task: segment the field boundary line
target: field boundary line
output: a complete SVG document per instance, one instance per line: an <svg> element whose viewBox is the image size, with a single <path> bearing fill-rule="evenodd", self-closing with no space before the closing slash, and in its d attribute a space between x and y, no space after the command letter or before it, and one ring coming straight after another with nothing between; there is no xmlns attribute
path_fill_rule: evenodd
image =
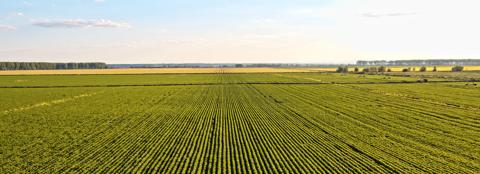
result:
<svg viewBox="0 0 480 174"><path fill-rule="evenodd" d="M356 82L352 83L348 82L347 83L343 82L339 83L335 82L250 82L228 83L190 83L180 84L182 83L176 84L130 84L108 85L67 85L37 86L0 86L0 89L19 88L71 88L86 87L84 88L93 87L91 88L98 87L144 87L167 86L211 86L234 85L372 85L376 85L386 84L384 85L393 84L421 84L444 83L470 83L467 81L436 81L426 82L409 81L405 82Z"/></svg>

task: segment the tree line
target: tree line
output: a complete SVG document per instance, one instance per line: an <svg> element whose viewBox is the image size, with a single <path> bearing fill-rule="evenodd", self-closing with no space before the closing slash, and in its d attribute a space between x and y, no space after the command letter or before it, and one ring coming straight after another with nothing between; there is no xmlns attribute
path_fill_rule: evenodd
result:
<svg viewBox="0 0 480 174"><path fill-rule="evenodd" d="M393 71L389 68L385 66L377 66L379 67L373 66L369 66L371 67L365 67L361 72L360 69L358 67L354 67L353 72L356 73L376 73L381 72L379 73L387 72L391 72ZM349 67L347 66L339 66L336 71L338 73L348 73L349 71ZM460 72L464 71L464 67L462 66L454 66L451 71L454 72ZM409 68L404 68L403 67L402 72L407 72L416 71L418 70L414 67L407 67ZM422 72L427 72L427 67L425 66L423 66L417 71ZM438 71L436 66L434 66L432 70L432 72L436 72Z"/></svg>
<svg viewBox="0 0 480 174"><path fill-rule="evenodd" d="M361 60L356 63L357 66L431 66L435 65L440 66L440 65L447 66L452 66L456 65L460 66L475 65L480 65L480 59L432 59L428 60L397 60L389 61L383 60L367 61L363 61Z"/></svg>
<svg viewBox="0 0 480 174"><path fill-rule="evenodd" d="M37 62L0 62L0 70L46 70L67 69L106 69L107 65L104 63L97 62L83 63L57 63Z"/></svg>
<svg viewBox="0 0 480 174"><path fill-rule="evenodd" d="M307 64L285 63L269 63L271 64L263 63L218 63L220 64L212 63L180 63L178 64L108 64L108 68L250 68L257 67L280 68L334 68L338 66L338 64Z"/></svg>

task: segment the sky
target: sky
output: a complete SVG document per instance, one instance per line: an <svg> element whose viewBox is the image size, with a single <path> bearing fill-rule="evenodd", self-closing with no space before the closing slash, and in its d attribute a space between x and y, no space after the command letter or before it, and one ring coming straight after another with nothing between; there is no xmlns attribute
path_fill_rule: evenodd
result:
<svg viewBox="0 0 480 174"><path fill-rule="evenodd" d="M480 1L476 0L235 0L58 0L0 0L0 61L69 62L144 63L353 63L358 60L438 59L457 58L480 58L480 9Z"/></svg>

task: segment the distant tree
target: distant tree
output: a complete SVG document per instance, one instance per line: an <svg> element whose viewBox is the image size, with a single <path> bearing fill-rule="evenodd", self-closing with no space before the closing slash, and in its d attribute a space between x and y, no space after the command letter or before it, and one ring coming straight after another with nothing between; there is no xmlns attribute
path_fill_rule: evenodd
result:
<svg viewBox="0 0 480 174"><path fill-rule="evenodd" d="M452 72L462 72L464 69L464 67L462 66L455 66L452 68Z"/></svg>
<svg viewBox="0 0 480 174"><path fill-rule="evenodd" d="M6 63L0 63L0 70L7 70L7 66Z"/></svg>
<svg viewBox="0 0 480 174"><path fill-rule="evenodd" d="M414 66L412 71L416 71L416 68Z"/></svg>
<svg viewBox="0 0 480 174"><path fill-rule="evenodd" d="M237 68L239 68L243 67L243 64L235 64L236 69Z"/></svg>
<svg viewBox="0 0 480 174"><path fill-rule="evenodd" d="M402 72L409 72L410 70L410 68L404 68L403 67Z"/></svg>
<svg viewBox="0 0 480 174"><path fill-rule="evenodd" d="M427 70L428 69L424 66L423 65L420 69L420 72L426 72Z"/></svg>
<svg viewBox="0 0 480 174"><path fill-rule="evenodd" d="M435 65L433 68L433 72L437 72L437 67Z"/></svg>
<svg viewBox="0 0 480 174"><path fill-rule="evenodd" d="M338 73L342 73L343 71L343 66L339 66L338 68L337 66L336 72Z"/></svg>
<svg viewBox="0 0 480 174"><path fill-rule="evenodd" d="M427 83L428 81L428 79L420 79L416 81L422 83Z"/></svg>
<svg viewBox="0 0 480 174"><path fill-rule="evenodd" d="M41 70L62 69L104 69L108 66L104 63L67 63L69 64L61 63L56 63L36 62L0 62L0 70Z"/></svg>
<svg viewBox="0 0 480 174"><path fill-rule="evenodd" d="M338 73L348 73L348 66L339 66L336 71Z"/></svg>
<svg viewBox="0 0 480 174"><path fill-rule="evenodd" d="M432 66L437 65L435 66L441 65L445 66L458 65L466 66L467 65L480 65L480 59L431 59L429 60L398 60L388 61L384 60L366 61L357 61L357 65L360 66L420 66L418 65L427 66Z"/></svg>
<svg viewBox="0 0 480 174"><path fill-rule="evenodd" d="M381 66L377 68L377 71L380 72L386 72L386 67L385 66Z"/></svg>
<svg viewBox="0 0 480 174"><path fill-rule="evenodd" d="M359 68L357 67L355 67L354 70L355 73L358 73L359 72Z"/></svg>
<svg viewBox="0 0 480 174"><path fill-rule="evenodd" d="M393 71L389 68L388 67L387 72L391 72Z"/></svg>
<svg viewBox="0 0 480 174"><path fill-rule="evenodd" d="M364 68L362 72L367 73L371 72L370 71L370 69L371 68L368 67Z"/></svg>

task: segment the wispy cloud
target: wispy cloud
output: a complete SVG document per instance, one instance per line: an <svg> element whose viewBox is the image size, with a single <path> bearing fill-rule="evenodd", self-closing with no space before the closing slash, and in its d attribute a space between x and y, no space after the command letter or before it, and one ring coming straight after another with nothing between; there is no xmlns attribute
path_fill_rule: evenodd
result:
<svg viewBox="0 0 480 174"><path fill-rule="evenodd" d="M312 18L320 18L325 17L331 15L331 11L326 11L326 9L324 8L313 8L315 7L310 8L306 7L308 8L302 8L292 9L288 11L289 14L296 17L300 17L305 18L305 17Z"/></svg>
<svg viewBox="0 0 480 174"><path fill-rule="evenodd" d="M11 25L1 25L0 23L0 30L16 30L17 28L15 26Z"/></svg>
<svg viewBox="0 0 480 174"><path fill-rule="evenodd" d="M269 24L273 23L278 22L277 20L268 18L264 18L266 19L256 19L252 21L253 23L262 24Z"/></svg>
<svg viewBox="0 0 480 174"><path fill-rule="evenodd" d="M24 13L20 12L11 12L5 15L0 15L0 20L10 20L18 18L21 18L27 16Z"/></svg>
<svg viewBox="0 0 480 174"><path fill-rule="evenodd" d="M106 1L107 0L94 0L95 3L102 3Z"/></svg>
<svg viewBox="0 0 480 174"><path fill-rule="evenodd" d="M21 3L25 6L31 6L34 4L28 1L24 1Z"/></svg>
<svg viewBox="0 0 480 174"><path fill-rule="evenodd" d="M95 20L73 19L65 19L63 20L47 20L35 21L34 20L33 25L40 27L51 28L130 28L131 26L130 24L121 22L117 22L109 20L102 19L100 20Z"/></svg>
<svg viewBox="0 0 480 174"><path fill-rule="evenodd" d="M11 17L21 17L25 16L25 14L21 12L11 12L13 13L9 13L8 16Z"/></svg>
<svg viewBox="0 0 480 174"><path fill-rule="evenodd" d="M402 12L396 12L392 13L363 13L362 16L365 17L373 18L388 17L392 17L407 16L416 15L416 13L414 12L406 12L408 13Z"/></svg>

